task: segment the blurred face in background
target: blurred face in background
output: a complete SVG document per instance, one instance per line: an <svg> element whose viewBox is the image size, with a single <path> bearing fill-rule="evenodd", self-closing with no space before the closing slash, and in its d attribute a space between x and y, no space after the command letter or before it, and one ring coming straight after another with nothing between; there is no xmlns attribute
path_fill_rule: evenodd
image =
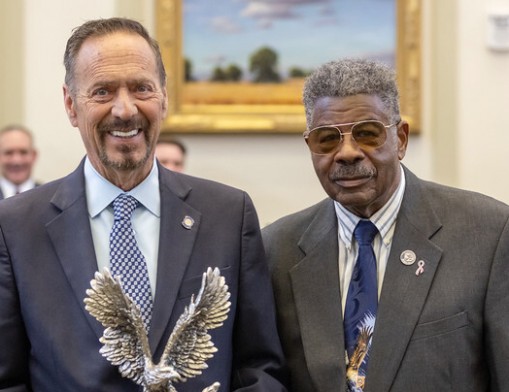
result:
<svg viewBox="0 0 509 392"><path fill-rule="evenodd" d="M19 185L28 180L31 176L33 166L36 160L37 154L33 146L32 139L25 131L13 129L6 132L0 135L0 172L3 177L15 185Z"/></svg>
<svg viewBox="0 0 509 392"><path fill-rule="evenodd" d="M185 159L185 155L181 148L175 144L162 142L164 143L157 143L155 151L156 157L163 166L173 171L179 172L183 172L184 168Z"/></svg>

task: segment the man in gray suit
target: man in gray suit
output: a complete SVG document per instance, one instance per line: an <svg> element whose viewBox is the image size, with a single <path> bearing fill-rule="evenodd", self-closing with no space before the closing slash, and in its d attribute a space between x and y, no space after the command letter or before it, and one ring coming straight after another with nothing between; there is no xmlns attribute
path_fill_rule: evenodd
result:
<svg viewBox="0 0 509 392"><path fill-rule="evenodd" d="M509 207L486 196L421 180L401 164L407 148L409 125L400 118L398 94L393 72L387 67L377 62L350 59L327 63L316 70L306 81L303 100L305 105L308 129L304 134L316 173L329 198L307 209L276 221L262 231L271 270L276 299L278 326L291 373L291 390L297 392L365 391L370 392L509 391ZM345 335L352 333L351 327L342 325L352 317L347 309L351 298L356 307L353 314L365 304L351 287L365 294L369 291L357 280L368 275L356 258L361 252L356 233L361 223L376 227L374 240L368 250L375 255L375 312L370 313L372 324L358 324L353 354L345 348Z"/></svg>
<svg viewBox="0 0 509 392"><path fill-rule="evenodd" d="M231 306L227 321L210 334L218 350L202 374L176 386L179 392L198 392L219 380L222 391L283 392L283 359L276 328L272 291L256 213L248 195L242 191L209 181L191 177L165 169L154 159L154 150L167 109L166 76L158 46L139 22L121 18L88 21L75 30L68 41L64 61L66 68L64 103L70 123L79 130L88 154L77 169L67 176L0 203L0 391L67 392L141 392L141 387L121 375L118 368L109 363L99 352L103 328L85 309L84 298L96 271L105 267L113 268L122 260L122 281L128 290L133 285L133 298L142 308L153 362L158 362L177 320L198 290L207 267L218 267L229 288ZM116 256L120 228L125 226L127 212L116 207L124 201L136 206L124 236L137 239L129 242L132 255L123 260ZM176 370L184 380L194 373L193 368L184 373L179 369L189 356L176 358ZM147 383L151 378L139 377Z"/></svg>

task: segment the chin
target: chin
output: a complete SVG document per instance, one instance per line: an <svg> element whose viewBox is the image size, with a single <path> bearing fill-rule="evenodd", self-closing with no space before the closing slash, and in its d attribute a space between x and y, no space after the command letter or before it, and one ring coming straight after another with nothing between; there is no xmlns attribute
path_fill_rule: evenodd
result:
<svg viewBox="0 0 509 392"><path fill-rule="evenodd" d="M372 195L366 194L366 191L348 192L343 191L336 194L334 199L346 208L350 210L355 209L363 209L370 205L374 201L373 197L369 197Z"/></svg>
<svg viewBox="0 0 509 392"><path fill-rule="evenodd" d="M5 177L7 180L14 184L19 185L23 183L28 180L28 177L24 177L18 178L19 177L11 178Z"/></svg>
<svg viewBox="0 0 509 392"><path fill-rule="evenodd" d="M139 154L128 154L120 156L113 157L105 155L102 155L100 160L104 166L112 169L119 170L134 170L142 167L146 164L150 157L148 153L144 153L146 154L139 156Z"/></svg>

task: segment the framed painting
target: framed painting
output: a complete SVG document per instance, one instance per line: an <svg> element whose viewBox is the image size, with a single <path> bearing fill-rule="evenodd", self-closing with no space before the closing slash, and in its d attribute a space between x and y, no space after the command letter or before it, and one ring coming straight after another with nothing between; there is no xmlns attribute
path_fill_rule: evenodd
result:
<svg viewBox="0 0 509 392"><path fill-rule="evenodd" d="M164 122L163 130L180 133L256 133L261 132L286 133L303 132L305 128L304 108L301 103L301 94L305 76L315 67L327 61L342 57L363 57L381 60L396 68L400 93L401 111L414 133L420 130L421 60L420 35L420 0L301 0L297 1L231 0L156 0L156 33L168 76L169 113Z"/></svg>

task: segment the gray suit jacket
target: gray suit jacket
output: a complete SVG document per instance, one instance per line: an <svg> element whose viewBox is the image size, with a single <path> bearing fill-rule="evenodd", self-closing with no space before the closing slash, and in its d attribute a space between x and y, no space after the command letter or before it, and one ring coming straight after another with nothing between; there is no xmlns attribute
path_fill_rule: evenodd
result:
<svg viewBox="0 0 509 392"><path fill-rule="evenodd" d="M509 210L507 206L488 197L419 180L405 168L407 183L383 283L367 374L365 392L431 392L450 391L473 392L490 391L509 392ZM345 360L341 296L338 280L338 242L337 221L332 200L327 199L313 207L281 219L262 231L273 279L280 334L291 372L291 390L295 392L345 392ZM406 267L399 259L403 250L414 250L418 260L425 260L425 272L416 277L417 263Z"/></svg>
<svg viewBox="0 0 509 392"><path fill-rule="evenodd" d="M41 186L0 202L0 391L71 392L90 391L113 392L140 391L139 387L129 380L121 378L118 370L98 354L103 327L84 309L83 299L97 268L87 209L82 165L68 177ZM159 166L161 218L157 283L149 342L157 362L178 318L201 285L201 276L208 266L219 267L229 286L231 307L228 319L222 327L211 331L213 341L219 349L202 376L177 385L178 392L200 391L214 381L220 381L222 390L257 391L285 391L281 383L282 355L276 329L272 291L256 214L250 199L244 192L219 184L171 172ZM184 227L182 221L187 214L196 221L191 229Z"/></svg>

